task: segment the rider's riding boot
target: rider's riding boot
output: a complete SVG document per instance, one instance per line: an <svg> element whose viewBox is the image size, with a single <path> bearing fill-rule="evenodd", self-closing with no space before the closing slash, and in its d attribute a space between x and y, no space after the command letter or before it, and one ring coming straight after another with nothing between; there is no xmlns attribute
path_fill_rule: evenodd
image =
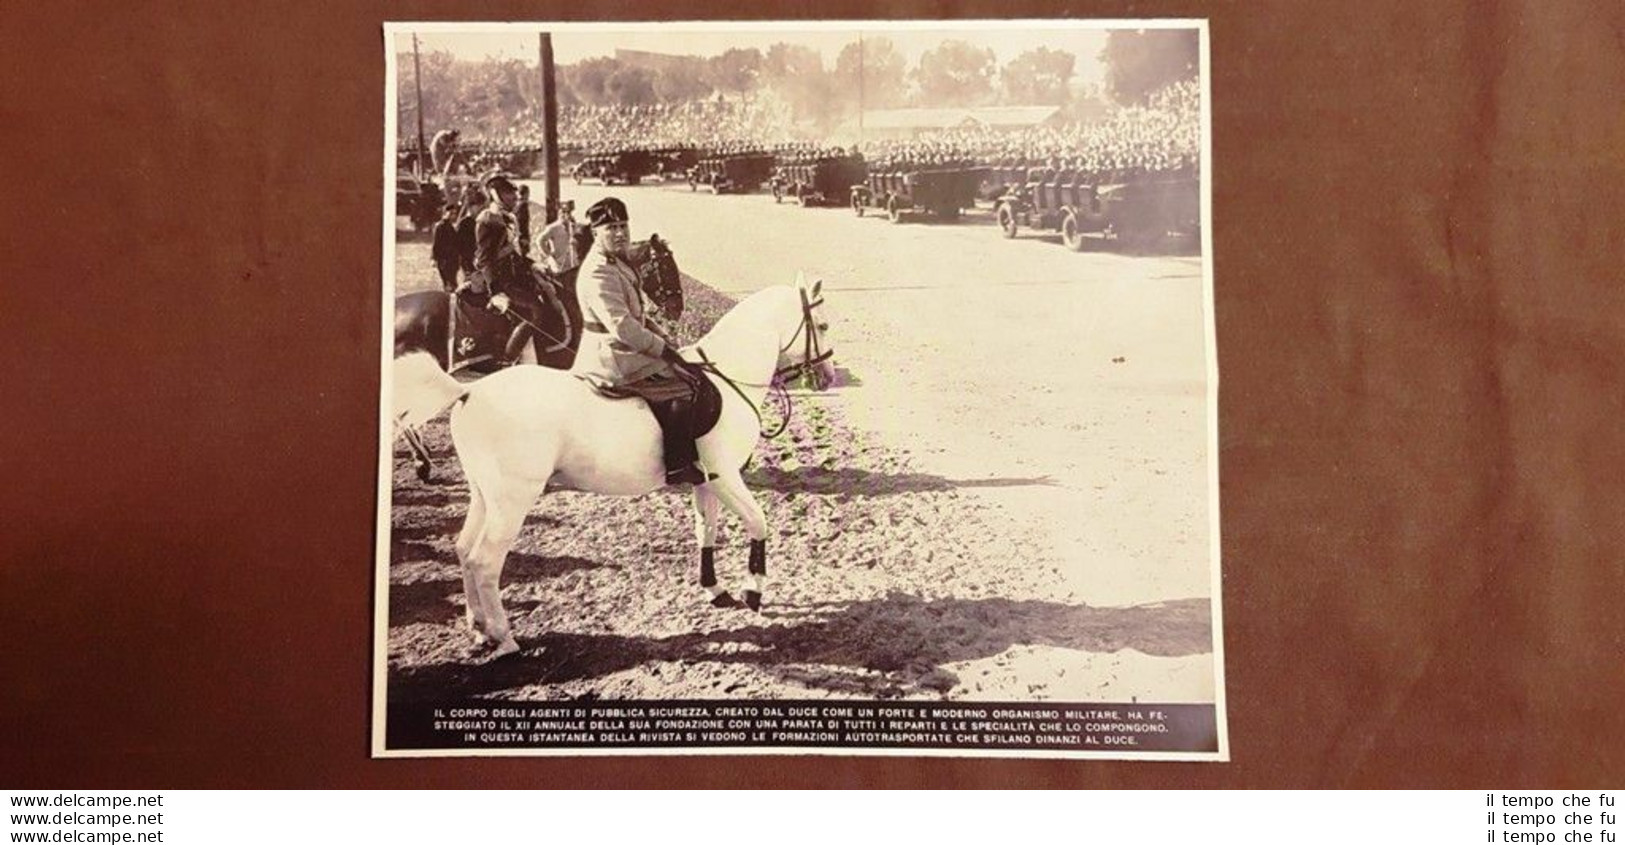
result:
<svg viewBox="0 0 1625 845"><path fill-rule="evenodd" d="M680 399L658 404L665 406L656 415L661 425L663 438L663 451L667 484L704 484L709 480L703 470L696 465L698 458L697 446L691 433L690 418L693 402L689 399Z"/></svg>
<svg viewBox="0 0 1625 845"><path fill-rule="evenodd" d="M706 484L709 480L705 472L697 465L691 463L685 466L674 469L667 469L666 474L666 485L672 485L688 484L697 485Z"/></svg>
<svg viewBox="0 0 1625 845"><path fill-rule="evenodd" d="M506 365L518 364L525 345L530 339L530 330L528 326L521 324L514 328L506 344L504 352Z"/></svg>

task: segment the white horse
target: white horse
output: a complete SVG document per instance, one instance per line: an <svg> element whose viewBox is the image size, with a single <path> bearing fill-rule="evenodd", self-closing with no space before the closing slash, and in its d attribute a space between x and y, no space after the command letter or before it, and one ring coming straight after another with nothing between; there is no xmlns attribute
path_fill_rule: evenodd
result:
<svg viewBox="0 0 1625 845"><path fill-rule="evenodd" d="M455 546L463 571L468 621L477 647L495 642L497 657L518 651L499 593L501 569L527 515L549 482L583 491L622 496L642 495L665 486L660 427L642 399L608 400L568 372L538 367L512 367L466 386L445 374L426 353L397 358L395 376L395 418L398 424L418 425L455 403L449 427L470 491L469 511ZM821 283L795 285L764 289L739 303L697 344L681 351L685 359L712 364L709 376L722 395L721 415L713 430L697 440L700 462L712 480L693 488L702 585L710 591L715 607L738 605L716 582L713 563L720 503L740 516L750 540L749 585L744 603L758 611L765 591L767 519L740 475L762 433L759 408L774 380L796 373L810 374L815 390L832 385L835 373L824 338L829 326L818 317Z"/></svg>

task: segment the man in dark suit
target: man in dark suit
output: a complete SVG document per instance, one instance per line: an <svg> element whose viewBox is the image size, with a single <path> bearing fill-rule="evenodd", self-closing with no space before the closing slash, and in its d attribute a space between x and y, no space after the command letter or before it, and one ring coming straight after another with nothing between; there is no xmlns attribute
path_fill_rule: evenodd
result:
<svg viewBox="0 0 1625 845"><path fill-rule="evenodd" d="M448 292L455 291L458 281L458 274L462 264L460 247L458 242L457 223L458 204L448 203L444 208L442 217L433 225L431 259L437 268L444 288Z"/></svg>

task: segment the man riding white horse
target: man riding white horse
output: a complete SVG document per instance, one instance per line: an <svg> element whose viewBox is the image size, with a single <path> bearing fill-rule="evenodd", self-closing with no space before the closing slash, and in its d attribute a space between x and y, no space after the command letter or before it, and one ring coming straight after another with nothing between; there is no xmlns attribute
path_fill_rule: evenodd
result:
<svg viewBox="0 0 1625 845"><path fill-rule="evenodd" d="M495 644L494 657L520 651L501 597L501 570L531 511L550 485L604 495L641 496L660 488L670 476L671 455L660 427L644 405L602 397L586 381L550 367L512 367L468 384L450 377L427 351L415 351L396 358L393 376L393 419L401 426L419 425L451 407L449 429L469 490L468 514L454 544L462 570L467 617L476 647ZM769 287L750 295L729 310L687 354L705 365L705 382L724 384L715 423L694 445L710 474L692 489L701 586L711 593L714 608L738 607L738 603L720 583L715 566L721 507L738 516L750 543L744 606L760 611L766 591L769 520L741 475L763 433L760 408L780 380L805 374L816 391L832 385L835 376L820 283L798 279L794 286ZM594 217L624 218L624 209L605 208ZM600 354L613 356L612 338L605 330ZM658 357L639 355L658 364L665 360L664 349Z"/></svg>
<svg viewBox="0 0 1625 845"><path fill-rule="evenodd" d="M598 387L636 395L648 402L662 429L666 484L705 484L706 474L696 463L698 456L691 420L698 379L677 352L677 344L650 320L641 294L639 276L629 261L630 235L628 214L624 203L612 196L590 206L586 215L595 237L594 247L583 260L577 277L576 292L583 318L583 335L572 372Z"/></svg>

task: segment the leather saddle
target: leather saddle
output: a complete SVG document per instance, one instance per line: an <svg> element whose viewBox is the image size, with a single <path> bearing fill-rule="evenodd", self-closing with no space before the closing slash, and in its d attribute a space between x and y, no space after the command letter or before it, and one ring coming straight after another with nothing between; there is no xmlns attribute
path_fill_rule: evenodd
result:
<svg viewBox="0 0 1625 845"><path fill-rule="evenodd" d="M495 367L503 360L505 343L511 330L510 318L489 309L489 295L466 290L451 296L449 343L449 372L455 373L464 369L471 369L478 372Z"/></svg>
<svg viewBox="0 0 1625 845"><path fill-rule="evenodd" d="M721 416L722 396L714 381L699 371L691 369L690 373L696 376L697 386L696 395L688 416L687 427L693 438L697 439L712 431ZM598 395L611 400L621 400L635 397L644 399L654 409L657 404L668 404L674 401L672 394L683 384L679 379L649 379L626 386L608 386L589 383ZM659 417L665 409L661 408L656 412Z"/></svg>

